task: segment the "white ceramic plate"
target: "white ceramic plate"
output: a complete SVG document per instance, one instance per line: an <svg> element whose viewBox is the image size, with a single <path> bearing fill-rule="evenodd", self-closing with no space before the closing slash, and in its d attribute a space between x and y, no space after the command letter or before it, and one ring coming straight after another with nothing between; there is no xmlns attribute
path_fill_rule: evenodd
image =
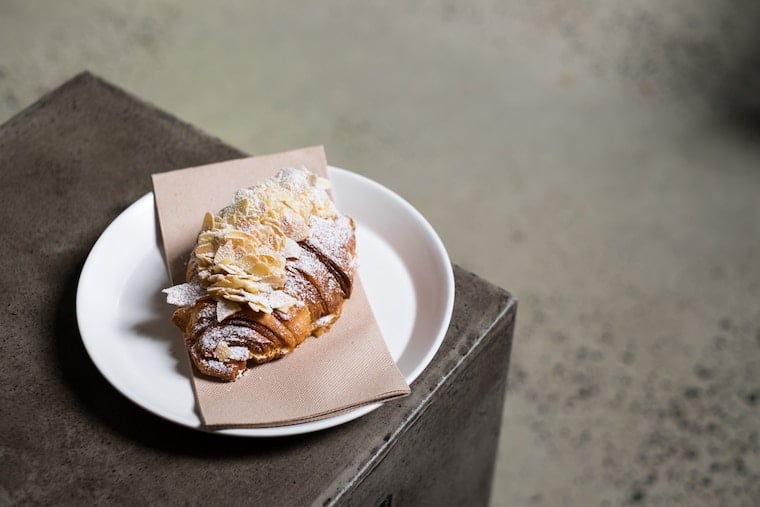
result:
<svg viewBox="0 0 760 507"><path fill-rule="evenodd" d="M203 430L196 411L189 364L181 337L169 320L173 310L160 291L169 284L157 237L153 196L150 192L135 202L113 221L94 245L84 265L79 282L76 302L78 323L83 342L95 365L115 388L140 406L175 423ZM337 206L355 219L357 227L357 252L360 263L359 270L371 305L386 339L388 348L407 382L411 384L429 363L440 346L449 325L454 299L454 283L451 265L442 242L424 217L401 197L374 181L346 170L329 167ZM218 430L214 432L242 436L268 437L304 433L339 425L366 414L381 404L377 403L318 421L270 428Z"/></svg>

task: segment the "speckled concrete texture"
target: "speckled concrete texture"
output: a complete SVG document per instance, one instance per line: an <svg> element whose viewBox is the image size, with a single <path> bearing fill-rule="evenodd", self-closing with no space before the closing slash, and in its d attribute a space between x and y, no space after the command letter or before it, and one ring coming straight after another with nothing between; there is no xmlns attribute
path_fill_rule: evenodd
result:
<svg viewBox="0 0 760 507"><path fill-rule="evenodd" d="M78 0L67 2L0 2L0 122L85 67L249 153L265 153L298 146L326 144L330 162L374 178L409 199L438 229L454 261L518 295L520 304L492 505L755 505L760 495L760 138L760 6L743 0L711 3L579 0L420 2L389 7L384 4L221 2L155 0L120 5Z"/></svg>

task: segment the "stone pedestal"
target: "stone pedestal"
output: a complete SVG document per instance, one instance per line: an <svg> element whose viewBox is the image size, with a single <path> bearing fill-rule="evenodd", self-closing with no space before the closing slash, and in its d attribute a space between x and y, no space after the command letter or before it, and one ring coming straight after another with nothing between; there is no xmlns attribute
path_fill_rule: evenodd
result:
<svg viewBox="0 0 760 507"><path fill-rule="evenodd" d="M151 190L150 173L240 157L246 155L89 74L78 75L0 127L0 214L4 239L3 274L4 311L0 315L0 382L3 386L0 454L4 463L0 487L0 503L146 504L309 505L485 505L489 498L517 304L508 293L455 266L456 300L448 335L433 361L412 386L412 394L347 424L311 434L268 439L221 436L175 425L141 409L112 388L91 362L83 346L76 324L75 300L78 277L88 252L105 227L134 200Z"/></svg>

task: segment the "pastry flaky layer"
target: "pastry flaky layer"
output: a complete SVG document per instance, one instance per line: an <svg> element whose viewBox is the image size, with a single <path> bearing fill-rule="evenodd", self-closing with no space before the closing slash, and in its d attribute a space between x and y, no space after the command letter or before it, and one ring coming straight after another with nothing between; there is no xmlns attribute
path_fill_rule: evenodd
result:
<svg viewBox="0 0 760 507"><path fill-rule="evenodd" d="M290 353L308 337L322 335L340 317L344 301L351 295L356 265L355 225L351 218L338 212L331 203L325 206L326 184L304 169L278 173L274 180L250 189L232 205L213 217L207 218L187 267L186 283L166 290L169 302L179 306L172 316L173 323L181 329L191 358L200 373L226 381L236 380L253 364L268 362ZM271 202L282 186L287 190L275 198L286 202ZM258 200L257 195L265 196L265 203ZM240 198L248 200L240 205Z"/></svg>

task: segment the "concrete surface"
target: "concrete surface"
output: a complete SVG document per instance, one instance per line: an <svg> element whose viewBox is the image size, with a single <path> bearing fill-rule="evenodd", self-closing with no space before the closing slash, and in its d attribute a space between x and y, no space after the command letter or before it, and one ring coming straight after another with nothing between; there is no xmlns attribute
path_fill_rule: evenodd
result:
<svg viewBox="0 0 760 507"><path fill-rule="evenodd" d="M725 2L548 0L530 1L417 2L388 7L381 3L305 2L207 2L170 0L122 3L93 1L33 2L0 1L0 122L82 69L89 69L247 152L262 153L318 143L326 144L329 162L369 176L397 191L425 214L443 238L454 261L518 295L520 306L492 505L754 505L760 494L760 169L760 6L750 1Z"/></svg>

